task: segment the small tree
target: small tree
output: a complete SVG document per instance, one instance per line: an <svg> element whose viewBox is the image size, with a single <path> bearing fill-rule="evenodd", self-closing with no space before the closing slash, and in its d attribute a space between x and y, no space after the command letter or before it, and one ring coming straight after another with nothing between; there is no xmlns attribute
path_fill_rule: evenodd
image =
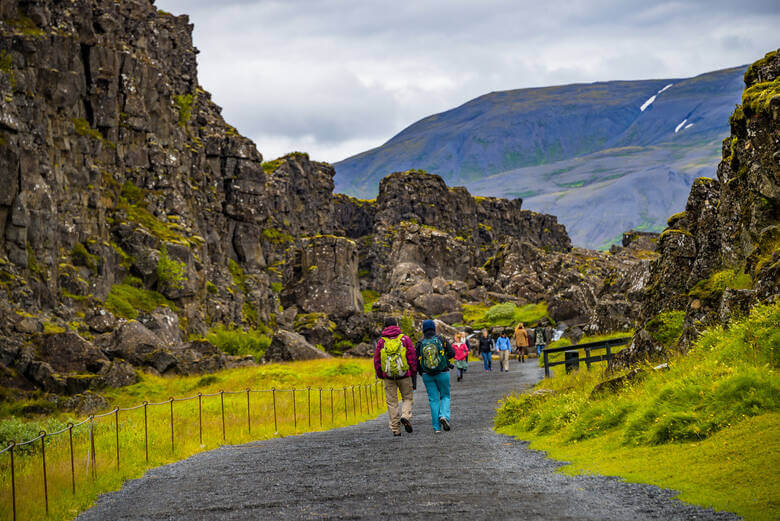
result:
<svg viewBox="0 0 780 521"><path fill-rule="evenodd" d="M160 251L160 255L156 269L156 273L160 282L169 288L176 289L182 289L187 278L185 274L186 270L186 263L170 258L167 251L167 247L163 245Z"/></svg>

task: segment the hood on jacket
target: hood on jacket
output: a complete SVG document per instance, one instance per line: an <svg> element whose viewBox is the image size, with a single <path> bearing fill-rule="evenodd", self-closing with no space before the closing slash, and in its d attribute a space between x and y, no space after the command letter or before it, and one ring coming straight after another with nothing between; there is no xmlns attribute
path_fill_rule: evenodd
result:
<svg viewBox="0 0 780 521"><path fill-rule="evenodd" d="M381 335L382 337L391 338L395 338L401 335L401 331L400 327L396 325L391 325L393 326L388 326L383 329Z"/></svg>

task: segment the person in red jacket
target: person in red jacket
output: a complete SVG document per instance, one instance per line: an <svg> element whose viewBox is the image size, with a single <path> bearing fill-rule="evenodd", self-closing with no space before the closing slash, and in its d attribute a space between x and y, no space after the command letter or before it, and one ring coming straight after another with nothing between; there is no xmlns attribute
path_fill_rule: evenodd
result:
<svg viewBox="0 0 780 521"><path fill-rule="evenodd" d="M381 338L377 341L374 356L374 363L376 378L384 380L384 384L389 421L389 426L394 436L401 436L401 425L410 434L413 430L411 420L413 404L413 392L416 388L417 364L417 357L414 345L410 338L401 332L397 319L388 316L385 320ZM398 391L402 398L401 406L399 415Z"/></svg>

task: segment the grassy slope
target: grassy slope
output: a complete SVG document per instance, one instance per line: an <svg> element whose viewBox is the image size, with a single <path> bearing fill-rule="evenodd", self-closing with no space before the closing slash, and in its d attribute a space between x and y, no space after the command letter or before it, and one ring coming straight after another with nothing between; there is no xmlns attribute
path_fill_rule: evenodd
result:
<svg viewBox="0 0 780 521"><path fill-rule="evenodd" d="M163 402L171 396L180 398L217 392L221 390L240 392L224 395L225 413L225 436L223 440L220 396L203 397L203 444L199 441L198 399L174 403L175 448L171 451L170 404L148 406L149 464L145 462L143 408L119 413L120 467L116 467L116 446L114 414L95 420L96 478L87 474L88 424L73 430L76 473L76 494L72 495L67 433L47 440L46 447L50 516L45 517L42 502L42 476L39 444L31 451L18 451L16 459L17 519L71 519L93 503L98 494L119 488L126 480L139 477L148 468L176 461L220 446L332 428L367 420L379 414L382 400L380 387L334 392L332 403L330 389L375 382L371 360L334 359L269 365L228 370L202 376L166 377L143 376L137 384L104 392L112 406L131 407L144 401ZM12 417L0 421L0 441L12 439L21 440L36 436L41 427L49 432L61 428L69 418L59 414L25 421ZM11 519L9 461L7 453L0 455L0 519ZM251 434L247 419L247 394L241 391L248 388L259 390L276 388L277 429L274 428L273 399L271 392L251 393ZM294 417L292 395L291 388L297 388ZM319 387L324 390L320 404ZM313 387L310 396L306 387Z"/></svg>
<svg viewBox="0 0 780 521"><path fill-rule="evenodd" d="M728 330L714 328L706 332L687 356L673 358L667 371L645 369L644 376L616 393L604 393L591 397L594 386L605 378L599 371L583 371L546 380L537 386L544 392L509 397L500 404L496 420L499 431L532 441L531 448L547 451L553 458L570 461L567 472L585 472L621 476L630 481L649 483L679 491L681 500L736 512L748 519L776 519L780 510L780 486L776 479L780 461L780 385L777 350L780 345L780 305L756 307L748 318L733 321Z"/></svg>

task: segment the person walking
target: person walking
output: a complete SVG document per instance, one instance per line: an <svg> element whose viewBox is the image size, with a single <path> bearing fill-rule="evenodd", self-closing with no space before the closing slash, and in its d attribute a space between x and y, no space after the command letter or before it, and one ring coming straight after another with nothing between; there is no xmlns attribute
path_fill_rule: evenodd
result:
<svg viewBox="0 0 780 521"><path fill-rule="evenodd" d="M469 348L465 341L465 333L456 333L454 338L453 349L455 353L455 365L457 372L457 380L458 382L462 381L464 375L468 367L468 360Z"/></svg>
<svg viewBox="0 0 780 521"><path fill-rule="evenodd" d="M546 329L541 323L536 326L534 330L534 340L537 354L538 358L546 345L548 339Z"/></svg>
<svg viewBox="0 0 780 521"><path fill-rule="evenodd" d="M492 352L494 348L494 341L489 335L487 328L482 330L482 334L479 340L479 344L478 349L483 361L483 365L486 372L492 370Z"/></svg>
<svg viewBox="0 0 780 521"><path fill-rule="evenodd" d="M436 334L435 322L431 320L426 320L422 323L423 337L415 347L418 359L418 367L425 385L430 408L434 433L440 433L442 428L446 431L450 431L450 387L449 362L455 355L452 345L444 338Z"/></svg>
<svg viewBox="0 0 780 521"><path fill-rule="evenodd" d="M417 356L414 345L410 338L403 334L396 318L388 317L385 321L381 336L376 345L374 356L374 363L376 378L384 380L384 385L389 421L389 426L394 436L400 436L402 424L407 433L413 432L411 421L413 402L413 392L416 388L417 362ZM399 414L398 394L400 390L402 400Z"/></svg>
<svg viewBox="0 0 780 521"><path fill-rule="evenodd" d="M505 331L502 331L500 337L496 342L496 346L498 351L500 364L500 368L501 372L509 371L509 357L511 350L511 346L510 341Z"/></svg>
<svg viewBox="0 0 780 521"><path fill-rule="evenodd" d="M530 345L528 332L524 327L523 323L519 323L514 331L514 335L515 343L518 353L518 358L520 362L524 363L527 355L527 350L529 345Z"/></svg>

